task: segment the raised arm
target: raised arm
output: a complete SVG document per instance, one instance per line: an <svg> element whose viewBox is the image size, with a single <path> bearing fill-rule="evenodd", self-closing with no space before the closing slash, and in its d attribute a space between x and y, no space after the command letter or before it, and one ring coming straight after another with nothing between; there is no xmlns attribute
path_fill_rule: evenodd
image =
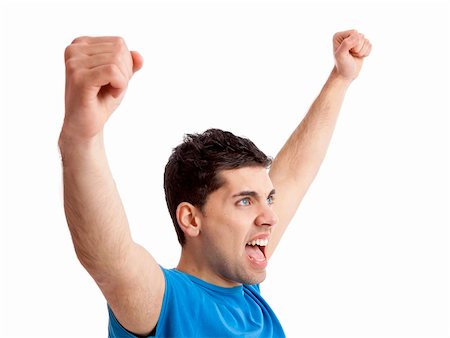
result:
<svg viewBox="0 0 450 338"><path fill-rule="evenodd" d="M59 140L59 145L63 163L64 204L67 221L77 255L81 263L95 280L120 323L130 331L139 334L148 334L155 326L160 312L164 290L164 278L161 270L150 254L132 240L126 215L108 165L103 142L103 128L109 117L120 103L124 95L130 78L143 64L142 58L137 52L130 52L121 38L113 37L83 37L75 40L65 51L66 76L65 107L65 117Z"/></svg>
<svg viewBox="0 0 450 338"><path fill-rule="evenodd" d="M271 179L277 192L277 200L273 207L278 216L278 224L274 229L270 243L266 251L269 257L272 254L318 171L327 151L344 97L350 84L358 75L362 66L363 58L369 55L371 50L371 44L363 35L354 30L336 33L333 38L333 50L335 58L335 65L329 77L319 95L313 103L305 117L291 135L274 160L270 172Z"/></svg>

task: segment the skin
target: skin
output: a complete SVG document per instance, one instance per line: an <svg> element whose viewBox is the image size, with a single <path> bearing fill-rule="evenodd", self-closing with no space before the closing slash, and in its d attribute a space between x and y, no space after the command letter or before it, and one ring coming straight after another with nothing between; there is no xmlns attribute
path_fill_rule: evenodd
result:
<svg viewBox="0 0 450 338"><path fill-rule="evenodd" d="M177 269L196 276L208 282L225 287L231 287L240 284L254 284L262 282L266 275L265 268L252 263L245 250L245 244L255 238L270 238L271 231L277 222L277 217L273 209L273 185L264 167L249 167L239 169L223 171L220 175L224 178L226 183L219 189L210 194L202 212L188 203L182 203L178 209L178 218L184 232L188 235L187 242L183 247L181 258ZM203 254L208 251L208 255Z"/></svg>
<svg viewBox="0 0 450 338"><path fill-rule="evenodd" d="M143 60L139 53L130 51L121 37L81 37L74 40L65 50L66 78L65 103L65 117L59 140L63 169L65 213L78 259L97 283L120 323L130 331L145 336L156 326L159 317L165 286L163 273L151 254L132 239L126 214L109 168L103 141L103 131L106 121L123 99L130 79L143 65ZM265 279L265 267L251 261L245 251L245 243L256 236L269 236L269 243L264 254L269 259L318 171L327 150L346 91L361 69L364 58L370 54L371 44L362 34L352 30L338 33L333 37L334 66L327 81L306 115L291 135L276 157L268 174L264 168L244 168L220 173L226 181L225 185L210 195L203 210L199 210L184 201L177 207L177 217L187 239L177 268L219 286L232 286L244 283L259 283ZM276 188L276 202L271 204L271 192Z"/></svg>

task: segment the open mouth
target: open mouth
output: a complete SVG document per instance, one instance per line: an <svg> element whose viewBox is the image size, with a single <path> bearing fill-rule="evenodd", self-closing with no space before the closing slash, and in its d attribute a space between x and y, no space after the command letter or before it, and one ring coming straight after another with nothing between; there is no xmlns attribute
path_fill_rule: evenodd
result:
<svg viewBox="0 0 450 338"><path fill-rule="evenodd" d="M246 252L250 259L256 263L261 263L266 261L266 257L265 253L266 247L268 243L268 239L258 239L247 243L245 247Z"/></svg>

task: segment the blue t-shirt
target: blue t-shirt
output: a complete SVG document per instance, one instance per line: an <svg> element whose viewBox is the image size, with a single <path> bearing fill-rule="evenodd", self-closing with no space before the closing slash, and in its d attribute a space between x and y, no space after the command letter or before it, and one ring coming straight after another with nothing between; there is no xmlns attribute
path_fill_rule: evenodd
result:
<svg viewBox="0 0 450 338"><path fill-rule="evenodd" d="M285 337L284 332L276 316L260 294L259 285L242 285L230 288L221 287L206 282L193 276L174 269L163 269L166 285L160 316L156 328L155 337L252 337ZM121 326L108 306L109 314L109 338L135 337Z"/></svg>

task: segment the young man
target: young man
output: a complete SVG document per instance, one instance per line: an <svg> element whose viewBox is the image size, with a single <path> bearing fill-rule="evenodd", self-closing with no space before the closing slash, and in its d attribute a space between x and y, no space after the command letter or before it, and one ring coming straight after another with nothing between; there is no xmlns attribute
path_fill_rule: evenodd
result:
<svg viewBox="0 0 450 338"><path fill-rule="evenodd" d="M159 266L150 253L132 240L125 212L108 166L102 136L105 123L120 103L133 73L142 68L143 58L136 52L130 52L120 37L83 37L75 39L65 50L66 74L65 117L59 141L63 165L65 212L77 255L81 263L95 280L107 300L110 318L109 333L111 337L157 336L220 337L243 335L250 337L284 337L282 328L274 313L260 295L259 285L265 278L265 268L281 237L316 174L325 155L347 88L358 75L365 57L371 53L371 43L355 30L336 33L333 38L335 65L326 83L305 117L289 138L273 162L250 141L217 129L211 129L201 134L187 135L183 143L175 148L166 166L164 185L167 204L183 251L177 268L169 270Z"/></svg>

